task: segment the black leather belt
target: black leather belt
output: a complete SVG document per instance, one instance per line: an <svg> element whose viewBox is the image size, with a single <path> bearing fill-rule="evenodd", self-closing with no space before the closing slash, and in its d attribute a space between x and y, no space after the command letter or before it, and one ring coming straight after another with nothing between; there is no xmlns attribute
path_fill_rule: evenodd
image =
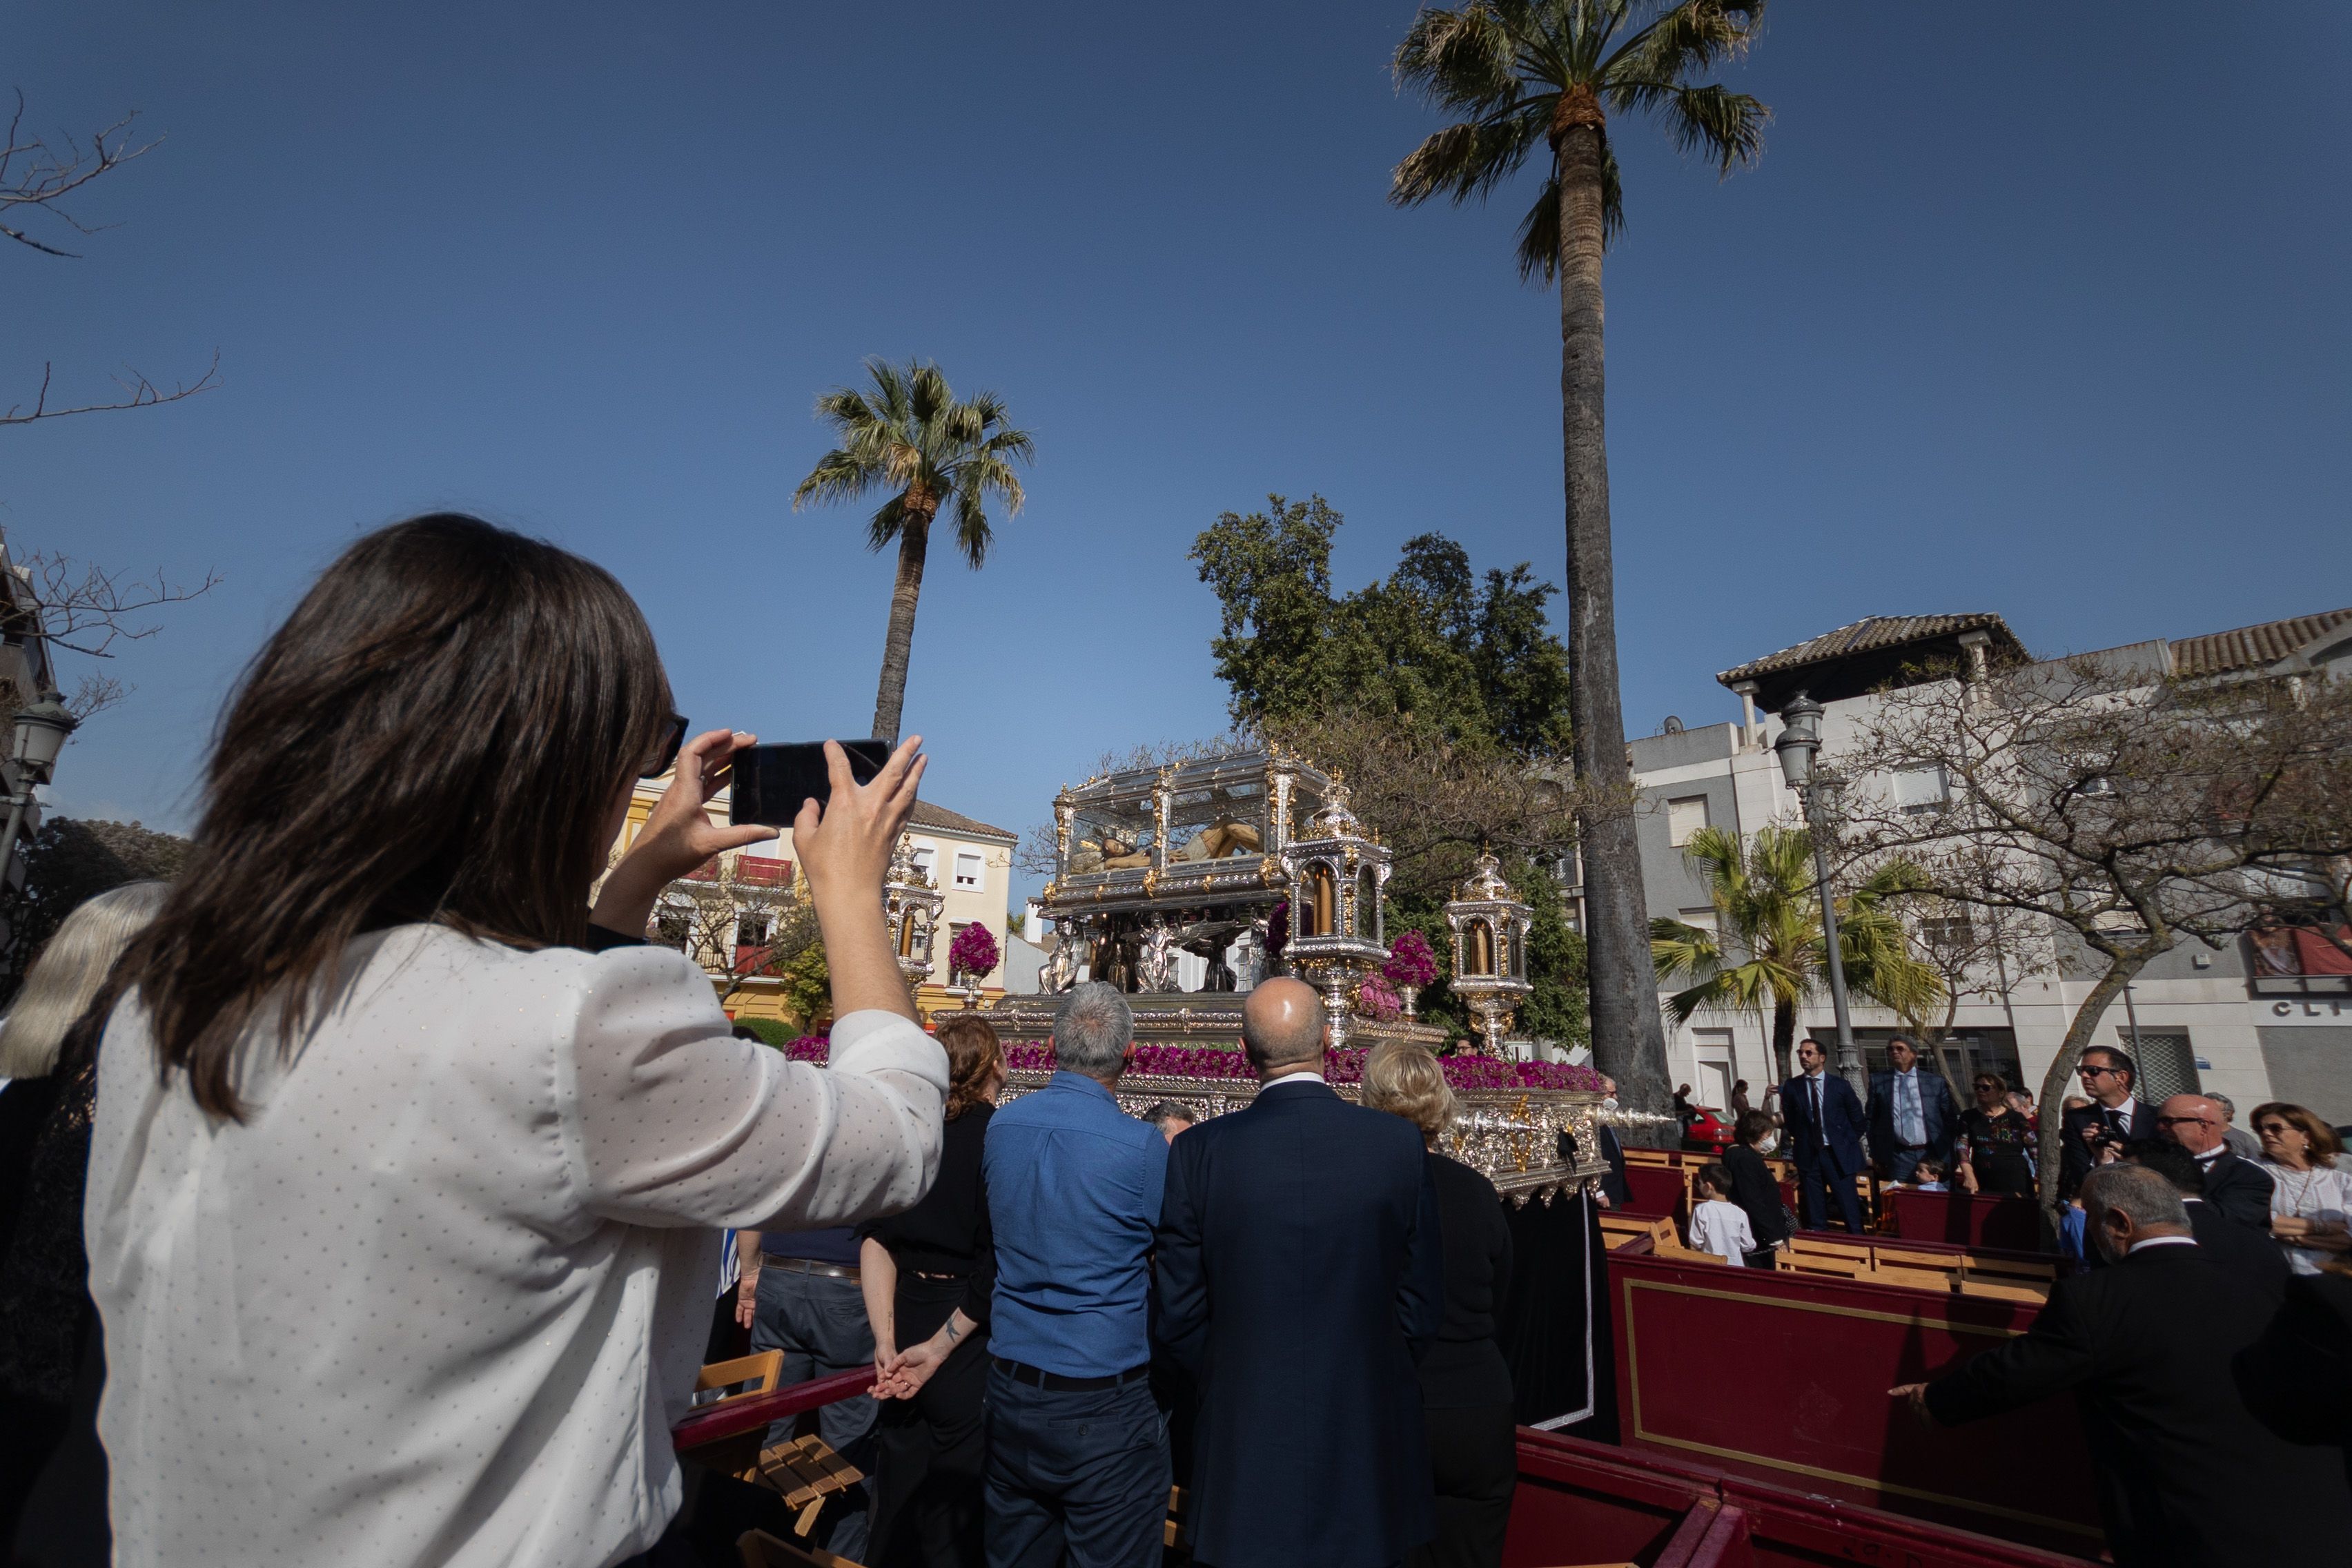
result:
<svg viewBox="0 0 2352 1568"><path fill-rule="evenodd" d="M772 1254L762 1252L762 1267L782 1270L856 1282L861 1279L861 1269L813 1259Z"/></svg>
<svg viewBox="0 0 2352 1568"><path fill-rule="evenodd" d="M1148 1363L1117 1374L1089 1377L1076 1377L1055 1373L1006 1358L992 1357L993 1366L1015 1382L1052 1392L1093 1392L1121 1386L1146 1378L1150 1370Z"/></svg>

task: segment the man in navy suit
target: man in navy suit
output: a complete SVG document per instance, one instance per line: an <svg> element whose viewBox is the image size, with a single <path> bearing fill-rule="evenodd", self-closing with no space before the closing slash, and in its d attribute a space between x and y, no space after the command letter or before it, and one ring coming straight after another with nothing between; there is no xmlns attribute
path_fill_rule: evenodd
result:
<svg viewBox="0 0 2352 1568"><path fill-rule="evenodd" d="M1797 1169L1801 1226L1811 1230L1827 1228L1825 1194L1835 1202L1847 1231L1859 1234L1863 1229L1861 1207L1854 1177L1865 1168L1862 1144L1866 1121L1859 1097L1843 1078L1826 1071L1826 1056L1819 1042L1809 1037L1797 1047L1801 1073L1783 1086L1780 1098L1789 1153Z"/></svg>
<svg viewBox="0 0 2352 1568"><path fill-rule="evenodd" d="M1201 1387L1188 1520L1195 1562L1216 1568L1385 1568L1435 1534L1435 1507L1415 1365L1443 1322L1443 1257L1436 1200L1419 1131L1410 1121L1346 1103L1322 1079L1325 1014L1313 990L1294 979L1272 979L1255 988L1244 1007L1244 1043L1262 1086L1250 1107L1195 1125L1171 1144L1156 1268L1160 1338Z"/></svg>
<svg viewBox="0 0 2352 1568"><path fill-rule="evenodd" d="M1869 1151L1884 1180L1897 1184L1909 1182L1922 1158L1931 1158L1948 1166L1959 1113L1950 1085L1941 1073L1922 1069L1916 1051L1906 1037L1896 1036L1887 1045L1891 1071L1872 1076L1869 1111Z"/></svg>

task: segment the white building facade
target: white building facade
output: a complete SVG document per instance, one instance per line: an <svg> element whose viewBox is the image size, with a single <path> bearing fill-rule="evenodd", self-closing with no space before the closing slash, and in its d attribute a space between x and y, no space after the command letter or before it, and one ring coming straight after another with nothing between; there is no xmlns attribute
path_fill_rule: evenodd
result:
<svg viewBox="0 0 2352 1568"><path fill-rule="evenodd" d="M1718 676L1742 705L1739 720L1689 728L1675 721L1628 745L1643 808L1639 825L1649 912L1708 928L1715 919L1706 881L1686 864L1681 847L1698 828L1712 826L1746 835L1802 816L1771 747L1781 728L1771 713L1800 689L1823 704L1822 756L1833 758L1884 689L1924 668L2028 656L1997 615L1868 618ZM2352 1122L2352 979L2318 942L2283 955L2243 939L2218 952L2190 940L2149 965L2099 1025L2095 1040L2129 1049L2142 1065L2142 1092L2152 1096L2193 1089L2230 1096L2243 1115L2266 1099L2301 1102L2334 1123ZM2092 982L2044 965L1962 998L1948 1048L1948 1065L1958 1077L1990 1068L2035 1093ZM2315 672L2352 677L2352 608L2207 636L2109 650L2100 658L2190 680L2283 677ZM1667 1018L1670 1071L1699 1104L1727 1109L1733 1087L1744 1079L1752 1104L1780 1074L1771 1054L1769 1018L1701 1012L1681 1026ZM1852 1012L1856 1036L1874 1071L1885 1068L1885 1041L1904 1029L1894 1015L1858 1002ZM1833 1016L1825 993L1801 1007L1798 1031L1832 1038ZM1934 778L1891 780L1895 790L1940 790Z"/></svg>

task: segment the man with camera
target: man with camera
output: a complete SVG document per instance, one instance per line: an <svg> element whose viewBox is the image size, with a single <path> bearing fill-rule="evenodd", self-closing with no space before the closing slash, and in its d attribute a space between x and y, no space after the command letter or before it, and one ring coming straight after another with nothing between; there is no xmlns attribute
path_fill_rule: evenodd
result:
<svg viewBox="0 0 2352 1568"><path fill-rule="evenodd" d="M2131 1058L2118 1048L2094 1045L2083 1050L2076 1071L2090 1105L2063 1112L2060 1201L2071 1201L2092 1169L2102 1163L2105 1152L2111 1148L2119 1152L2126 1142L2156 1136L2155 1109L2136 1098L2137 1072Z"/></svg>

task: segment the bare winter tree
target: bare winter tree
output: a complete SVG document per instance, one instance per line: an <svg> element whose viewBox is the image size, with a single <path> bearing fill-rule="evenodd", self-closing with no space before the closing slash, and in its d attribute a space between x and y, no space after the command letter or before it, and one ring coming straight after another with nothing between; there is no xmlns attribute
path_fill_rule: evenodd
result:
<svg viewBox="0 0 2352 1568"><path fill-rule="evenodd" d="M1919 1003L1897 1008L1930 1061L1942 1072L1963 1105L1969 1101L1965 1086L1951 1078L1949 1064L1939 1047L1952 1033L1960 1005L1967 1001L2004 1002L2016 977L2050 965L2052 949L2045 922L2015 910L1969 904L1925 890L1901 900L1911 954L1937 978L1937 993L1918 992Z"/></svg>
<svg viewBox="0 0 2352 1568"><path fill-rule="evenodd" d="M38 237L33 227L43 224L59 238L90 236L110 226L86 224L73 212L70 200L99 180L162 144L162 137L141 142L132 135L135 110L92 134L86 145L68 135L52 140L26 127L24 94L18 89L5 144L0 147L0 236L49 258L78 258L79 253ZM218 385L218 353L201 377L163 386L128 366L114 377L118 395L100 401L50 406L53 367L45 363L37 390L30 401L13 403L0 417L0 425L19 425L79 414L142 407L179 401Z"/></svg>
<svg viewBox="0 0 2352 1568"><path fill-rule="evenodd" d="M725 857L707 878L691 878L672 883L657 903L646 934L649 940L680 950L712 976L724 1007L754 978L780 976L796 958L821 940L813 906L793 887L740 876L735 856Z"/></svg>
<svg viewBox="0 0 2352 1568"><path fill-rule="evenodd" d="M110 658L116 642L144 640L161 628L148 619L148 612L199 596L218 584L218 574L208 571L201 581L174 580L160 570L141 578L55 553L36 552L15 563L15 583L6 586L8 603L0 611L0 627L17 641L44 643L52 657L62 650L100 659ZM95 674L83 677L67 706L81 719L119 700L126 689L114 678ZM0 690L0 707L11 713L38 694Z"/></svg>
<svg viewBox="0 0 2352 1568"><path fill-rule="evenodd" d="M1900 858L1916 868L1918 888L1952 907L2048 931L2058 965L2094 979L2042 1084L2041 1163L2044 1205L2055 1210L2062 1101L2069 1077L2107 1009L2141 969L2188 938L2219 948L2307 894L2315 867L2352 851L2352 682L2315 679L2193 687L2083 659L1913 686L1885 694L1834 762L1845 779L1842 853L1850 863ZM1895 775L1931 769L1941 791L1889 788Z"/></svg>

